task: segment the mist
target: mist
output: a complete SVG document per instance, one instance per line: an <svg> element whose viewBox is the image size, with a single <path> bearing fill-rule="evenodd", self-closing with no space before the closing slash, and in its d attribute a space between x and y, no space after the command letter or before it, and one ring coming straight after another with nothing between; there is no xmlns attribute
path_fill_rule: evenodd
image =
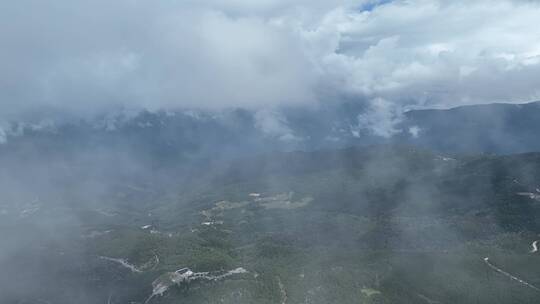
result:
<svg viewBox="0 0 540 304"><path fill-rule="evenodd" d="M538 26L539 1L440 1L436 0L226 1L219 0L147 2L130 0L89 2L20 0L0 3L0 270L0 303L34 304L41 303L119 304L124 303L281 303L535 303L540 289L540 277L536 274L540 228L540 101L540 30Z"/></svg>

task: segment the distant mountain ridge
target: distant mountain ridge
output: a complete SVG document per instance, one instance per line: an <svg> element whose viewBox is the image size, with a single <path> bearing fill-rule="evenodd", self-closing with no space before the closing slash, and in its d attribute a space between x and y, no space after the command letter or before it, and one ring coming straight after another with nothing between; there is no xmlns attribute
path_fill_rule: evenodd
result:
<svg viewBox="0 0 540 304"><path fill-rule="evenodd" d="M394 136L387 138L375 135L367 129L360 128L359 117L367 110L364 104L353 102L327 105L316 109L291 109L274 112L260 112L237 109L218 112L191 111L153 112L144 111L137 114L109 116L91 121L75 121L59 124L49 121L36 124L15 123L3 131L7 141L0 146L0 152L12 151L29 153L33 151L63 155L73 152L116 148L127 151L134 151L142 158L164 161L175 159L187 160L214 157L233 157L271 151L312 150L383 144L402 144L419 146L445 153L484 153L507 154L540 151L540 102L524 104L493 104L466 106L443 110L425 109L407 111L394 127L396 131Z"/></svg>
<svg viewBox="0 0 540 304"><path fill-rule="evenodd" d="M406 118L400 126L404 130L415 126L419 129L417 137L405 133L401 133L400 139L411 144L419 145L442 151L471 153L478 152L507 154L536 151L540 151L540 101L524 104L492 104L465 106L444 110L416 110L405 113Z"/></svg>

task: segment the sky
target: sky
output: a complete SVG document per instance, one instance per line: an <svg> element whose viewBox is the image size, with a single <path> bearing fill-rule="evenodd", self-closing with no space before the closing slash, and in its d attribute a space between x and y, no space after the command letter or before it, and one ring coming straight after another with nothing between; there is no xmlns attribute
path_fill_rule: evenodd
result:
<svg viewBox="0 0 540 304"><path fill-rule="evenodd" d="M297 106L339 101L343 97L372 101L375 114L407 107L451 107L466 104L497 102L524 102L540 100L540 3L536 1L498 0L456 1L420 0L371 1L305 0L208 0L160 1L122 0L112 1L34 0L0 1L0 116L12 118L27 112L51 108L86 115L117 107L156 109L181 108L221 109L238 107L258 110L282 106Z"/></svg>

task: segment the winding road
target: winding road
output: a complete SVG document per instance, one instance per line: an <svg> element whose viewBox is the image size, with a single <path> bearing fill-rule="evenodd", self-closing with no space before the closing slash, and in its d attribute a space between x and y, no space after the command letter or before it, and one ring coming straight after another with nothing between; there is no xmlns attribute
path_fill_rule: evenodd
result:
<svg viewBox="0 0 540 304"><path fill-rule="evenodd" d="M497 267L490 262L488 257L485 257L484 260L485 264L495 271L509 278L522 284L523 285L540 292L539 288L513 275Z"/></svg>

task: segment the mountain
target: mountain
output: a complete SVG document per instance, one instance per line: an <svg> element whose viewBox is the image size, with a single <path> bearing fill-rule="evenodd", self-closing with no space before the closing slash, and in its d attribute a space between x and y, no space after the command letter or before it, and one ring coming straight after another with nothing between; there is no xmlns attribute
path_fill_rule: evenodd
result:
<svg viewBox="0 0 540 304"><path fill-rule="evenodd" d="M540 141L538 141L538 135L540 131L540 101L526 104L495 104L466 106L445 110L422 110L410 111L405 114L406 119L399 125L404 131L414 127L418 129L418 136L413 136L409 133L404 136L400 136L400 140L416 145L420 145L441 151L470 153L474 152L497 153L518 153L540 151Z"/></svg>
<svg viewBox="0 0 540 304"><path fill-rule="evenodd" d="M540 228L540 154L449 156L410 146L381 145L361 148L332 149L300 152L271 152L199 164L193 167L156 167L151 164L111 162L106 158L82 156L74 160L2 163L3 200L0 205L0 236L3 242L0 252L0 300L4 303L159 303L377 303L536 303L540 278L535 270L540 266L535 246Z"/></svg>
<svg viewBox="0 0 540 304"><path fill-rule="evenodd" d="M276 111L230 110L120 113L91 119L42 122L14 122L3 129L8 141L0 145L0 270L0 303L8 303L235 303L498 303L536 303L540 286L538 251L540 227L540 154L534 137L540 126L536 119L540 104L469 106L446 110L414 110L395 121L392 138L380 137L359 125L359 117L370 110L361 104L344 103L309 109L299 108Z"/></svg>
<svg viewBox="0 0 540 304"><path fill-rule="evenodd" d="M447 153L491 153L504 154L540 151L540 143L536 136L540 131L540 102L525 104L495 104L468 106L445 110L413 110L405 113L393 123L393 137L382 137L376 135L360 125L359 120L368 109L361 103L346 102L337 104L329 104L315 108L294 108L271 111L252 111L237 109L218 111L199 111L151 112L145 111L128 115L122 113L84 120L73 120L60 123L30 123L12 122L5 130L7 143L0 145L0 152L29 153L36 150L40 153L58 153L62 157L83 151L99 151L111 149L133 151L142 160L167 164L171 161L189 161L215 157L230 158L268 151L279 151L331 149L353 146L367 146L377 144L407 144Z"/></svg>

